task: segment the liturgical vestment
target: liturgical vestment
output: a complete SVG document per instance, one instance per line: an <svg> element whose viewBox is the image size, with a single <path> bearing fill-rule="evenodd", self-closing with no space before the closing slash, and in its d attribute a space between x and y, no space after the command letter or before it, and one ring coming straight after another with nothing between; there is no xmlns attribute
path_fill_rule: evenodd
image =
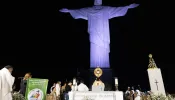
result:
<svg viewBox="0 0 175 100"><path fill-rule="evenodd" d="M8 70L9 69L4 68L0 70L0 100L12 100L12 96L11 91L12 93L12 87L14 83L15 78L14 78Z"/></svg>

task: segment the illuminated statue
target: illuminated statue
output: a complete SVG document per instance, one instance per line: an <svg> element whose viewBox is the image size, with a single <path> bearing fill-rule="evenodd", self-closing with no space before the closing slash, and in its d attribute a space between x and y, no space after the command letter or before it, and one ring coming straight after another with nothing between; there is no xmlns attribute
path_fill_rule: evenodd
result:
<svg viewBox="0 0 175 100"><path fill-rule="evenodd" d="M126 14L129 8L134 8L138 6L138 4L130 4L129 6L119 7L102 6L102 0L95 0L94 5L95 6L78 9L73 10L65 9L61 9L60 12L69 13L70 13L73 18L75 19L79 19L79 18L83 19L88 20L88 32L90 36L90 67L92 68L96 68L94 67L99 66L102 68L108 68L110 67L109 58L110 48L110 44L109 19L116 17L123 16Z"/></svg>
<svg viewBox="0 0 175 100"><path fill-rule="evenodd" d="M157 66L152 56L152 54L149 54L149 63L148 68L157 68Z"/></svg>

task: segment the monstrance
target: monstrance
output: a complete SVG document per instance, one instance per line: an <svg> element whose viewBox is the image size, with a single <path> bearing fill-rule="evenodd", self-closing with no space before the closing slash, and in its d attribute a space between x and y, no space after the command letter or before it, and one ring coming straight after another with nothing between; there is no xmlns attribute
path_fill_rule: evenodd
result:
<svg viewBox="0 0 175 100"><path fill-rule="evenodd" d="M94 75L98 78L100 78L102 76L103 72L101 68L99 67L97 67L94 71Z"/></svg>

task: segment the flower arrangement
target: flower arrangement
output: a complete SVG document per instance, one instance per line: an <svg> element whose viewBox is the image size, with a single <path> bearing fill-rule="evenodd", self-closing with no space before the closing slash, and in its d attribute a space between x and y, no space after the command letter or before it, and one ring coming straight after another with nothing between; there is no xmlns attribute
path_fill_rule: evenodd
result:
<svg viewBox="0 0 175 100"><path fill-rule="evenodd" d="M25 97L21 94L17 92L15 92L15 94L14 92L12 96L13 100L25 100Z"/></svg>
<svg viewBox="0 0 175 100"><path fill-rule="evenodd" d="M152 100L173 100L173 97L169 94L166 96L162 94L158 95L156 95L152 94L151 97Z"/></svg>
<svg viewBox="0 0 175 100"><path fill-rule="evenodd" d="M175 100L175 99L172 95L168 94L167 96L167 100Z"/></svg>

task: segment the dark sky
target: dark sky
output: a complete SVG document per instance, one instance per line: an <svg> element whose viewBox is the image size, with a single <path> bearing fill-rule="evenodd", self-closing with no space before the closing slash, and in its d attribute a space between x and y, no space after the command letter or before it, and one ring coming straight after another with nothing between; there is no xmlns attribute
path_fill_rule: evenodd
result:
<svg viewBox="0 0 175 100"><path fill-rule="evenodd" d="M87 21L79 19L77 20L73 19L69 14L60 13L58 10L65 7L65 8L72 9L93 6L93 0L56 0L54 1L17 1L4 3L4 6L1 13L2 27L0 39L1 48L0 63L1 67L8 64L14 65L15 69L14 76L16 77L23 76L25 72L31 71L34 77L49 78L51 82L57 80L63 80L66 78L71 78L76 75L77 68L82 69L89 69L89 43L87 29ZM173 25L174 27L173 8L172 3L159 0L140 0L136 1L130 0L104 0L102 4L110 6L123 6L135 2L141 4L138 8L129 10L125 16L116 18L110 20L111 49L110 57L111 67L115 72L117 77L121 80L122 88L126 88L127 85L136 85L140 84L142 88L149 89L149 84L147 74L148 58L148 54L152 53L158 67L162 69L162 74L164 79L165 87L168 92L175 92L175 88L172 88L175 83L173 78L174 66L175 66L174 59L175 54L174 51L174 32ZM61 73L65 72L65 75Z"/></svg>

